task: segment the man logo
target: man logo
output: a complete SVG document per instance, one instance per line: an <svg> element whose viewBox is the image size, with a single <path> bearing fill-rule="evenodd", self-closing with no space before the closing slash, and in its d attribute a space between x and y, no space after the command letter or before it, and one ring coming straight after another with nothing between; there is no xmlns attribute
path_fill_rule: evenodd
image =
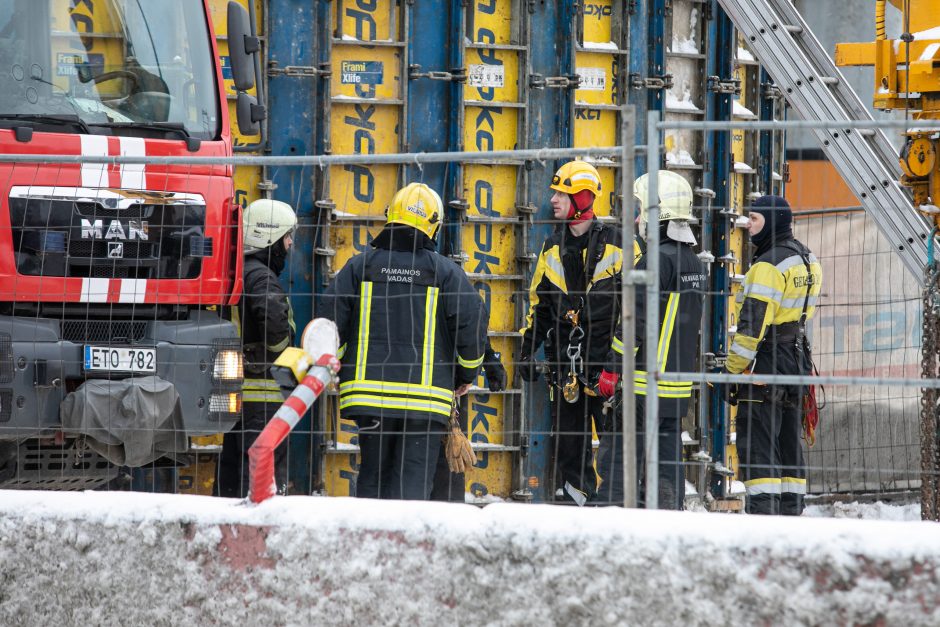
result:
<svg viewBox="0 0 940 627"><path fill-rule="evenodd" d="M113 259L123 259L123 243L119 242L108 242L108 258Z"/></svg>

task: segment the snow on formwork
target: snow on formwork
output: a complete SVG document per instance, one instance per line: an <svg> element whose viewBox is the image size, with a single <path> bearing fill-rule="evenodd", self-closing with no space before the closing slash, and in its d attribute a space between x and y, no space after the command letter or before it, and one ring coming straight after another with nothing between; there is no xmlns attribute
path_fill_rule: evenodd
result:
<svg viewBox="0 0 940 627"><path fill-rule="evenodd" d="M495 503L482 509L467 505L305 497L277 497L256 508L208 497L119 493L0 492L0 625L63 624L419 624L565 625L624 624L666 625L871 623L917 625L938 624L940 527L932 523L802 519Z"/></svg>

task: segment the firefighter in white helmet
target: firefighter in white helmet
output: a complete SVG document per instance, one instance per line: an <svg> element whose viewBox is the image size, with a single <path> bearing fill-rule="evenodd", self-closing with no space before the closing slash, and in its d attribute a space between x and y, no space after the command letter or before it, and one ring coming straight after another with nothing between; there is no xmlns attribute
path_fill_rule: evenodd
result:
<svg viewBox="0 0 940 627"><path fill-rule="evenodd" d="M356 420L361 458L356 487L357 497L426 500L430 497L439 449L451 415L453 398L467 392L484 360L486 322L480 297L461 268L436 251L435 241L443 216L443 204L438 194L425 184L412 183L395 193L387 209L387 224L371 243L370 249L350 259L318 301L318 316L334 320L339 332L342 364L339 403L342 417Z"/></svg>
<svg viewBox="0 0 940 627"><path fill-rule="evenodd" d="M647 379L645 368L647 350L655 350L661 372L691 372L697 366L698 342L707 277L706 268L693 249L697 242L691 228L693 197L691 185L679 174L665 170L658 173L659 224L648 224L648 211L653 202L649 197L649 174L643 175L635 181L634 194L640 210L639 230L642 254L635 267L642 271L647 268L646 247L649 229L658 228L660 233L658 346L645 345L646 309L645 286L636 290L636 369L634 376L636 398L638 466L642 470L645 429L645 402ZM660 381L658 385L659 407L659 508L664 509L683 509L684 483L681 461L681 419L688 411L693 385L691 381ZM623 499L621 445L619 438L623 428L620 424L612 423L606 426L616 436L609 439L611 460L600 462L602 484L597 497L600 502L620 503ZM639 471L640 487L645 483Z"/></svg>
<svg viewBox="0 0 940 627"><path fill-rule="evenodd" d="M278 278L285 266L297 223L295 212L287 203L270 199L261 199L251 202L243 213L244 281L242 298L232 314L241 329L243 345L245 374L242 419L224 438L219 474L219 495L230 497L245 497L249 486L248 450L262 429L284 400L278 385L271 375L270 366L282 351L291 345L296 331L290 301ZM286 442L275 453L277 488L282 491L286 488Z"/></svg>

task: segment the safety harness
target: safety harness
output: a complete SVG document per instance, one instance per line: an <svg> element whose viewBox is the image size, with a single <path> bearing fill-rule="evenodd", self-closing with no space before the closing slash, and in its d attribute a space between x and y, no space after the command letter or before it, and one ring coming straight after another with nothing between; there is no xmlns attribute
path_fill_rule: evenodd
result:
<svg viewBox="0 0 940 627"><path fill-rule="evenodd" d="M577 306L570 306L566 309L565 318L572 326L568 336L568 345L566 351L569 367L568 372L561 387L563 397L567 403L574 403L580 398L580 389L583 383L586 393L593 395L590 384L584 378L584 362L582 354L582 342L585 336L584 330L580 324L581 315L584 307L585 300L582 295ZM594 223L590 231L582 273L581 281L574 285L576 291L582 291L586 294L592 284L593 272L603 255L604 247L598 247L599 239L604 227L599 223Z"/></svg>

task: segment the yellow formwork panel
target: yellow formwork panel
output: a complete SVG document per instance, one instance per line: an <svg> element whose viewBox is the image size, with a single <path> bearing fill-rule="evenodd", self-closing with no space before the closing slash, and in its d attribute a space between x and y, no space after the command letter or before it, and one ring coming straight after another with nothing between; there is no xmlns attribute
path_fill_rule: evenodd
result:
<svg viewBox="0 0 940 627"><path fill-rule="evenodd" d="M467 16L468 23L467 27L470 34L471 42L483 44L510 44L512 35L512 0L491 0L487 2L473 2Z"/></svg>
<svg viewBox="0 0 940 627"><path fill-rule="evenodd" d="M470 79L463 87L463 95L466 100L471 100L491 102L516 102L519 97L519 87L518 83L519 69L519 62L518 53L513 50L467 49L466 54L467 69ZM474 83L478 79L482 84Z"/></svg>
<svg viewBox="0 0 940 627"><path fill-rule="evenodd" d="M357 428L354 421L350 420L336 419L338 412L335 395L329 399L328 413L332 418L329 422L326 437L337 443L336 451L328 455L325 466L324 486L325 492L331 496L349 496L353 495L359 464L358 441Z"/></svg>
<svg viewBox="0 0 940 627"><path fill-rule="evenodd" d="M511 402L511 396L496 394L490 394L485 391L471 394L467 403L469 434L472 443L479 445L494 445L509 444L511 440L508 432L507 407ZM466 474L466 490L477 497L492 495L508 498L512 483L512 452L488 451L478 451L475 468ZM506 368L508 380L512 380L514 368L510 360L514 350L512 339L507 337L491 338L491 343L495 351L503 354L503 363ZM476 382L476 386L486 389L485 379L481 373Z"/></svg>
<svg viewBox="0 0 940 627"><path fill-rule="evenodd" d="M331 142L334 154L374 154L399 152L399 137L400 107L367 103L334 104L331 113ZM329 197L335 202L338 215L345 213L360 216L382 216L387 205L397 188L398 182L398 165L346 165L330 167ZM335 241L331 244L338 253L334 264L338 269L350 256L365 249L350 252L341 250L343 243L355 243L363 240L356 237L344 237L341 232L355 227L338 226L332 233L343 241Z"/></svg>
<svg viewBox="0 0 940 627"><path fill-rule="evenodd" d="M575 92L574 147L609 146L617 145L619 114L616 110L591 107L591 105L616 105L620 96L614 84L618 71L618 55L604 51L586 51L582 49L577 52L575 58L576 72L580 77L580 86ZM582 39L584 48L594 43L610 47L612 38L612 0L592 0L584 5ZM603 162L593 162L601 177L601 193L595 202L595 214L599 216L610 216L615 202L619 171L610 167L604 167Z"/></svg>
<svg viewBox="0 0 940 627"><path fill-rule="evenodd" d="M397 99L401 97L401 51L396 48L341 45L333 48L331 63L334 69L331 79L331 91L333 98L358 98Z"/></svg>
<svg viewBox="0 0 940 627"><path fill-rule="evenodd" d="M576 57L576 73L581 77L580 86L575 92L576 103L583 104L598 104L609 105L616 104L613 85L616 74L615 55L598 52L577 52Z"/></svg>
<svg viewBox="0 0 940 627"><path fill-rule="evenodd" d="M499 150L513 150L517 144L518 118L517 109L497 106L484 107L468 106L465 111L465 119L464 140L465 150L485 152ZM468 189L473 189L473 185L468 185Z"/></svg>
<svg viewBox="0 0 940 627"><path fill-rule="evenodd" d="M506 451L489 451L483 450L476 453L477 460L473 469L466 474L466 490L477 497L492 495L508 499L512 484L512 460L511 453ZM467 403L468 408L470 440L474 444L504 444L506 440L504 430L505 404L508 400L506 395L484 393L472 393Z"/></svg>
<svg viewBox="0 0 940 627"><path fill-rule="evenodd" d="M357 254L367 251L370 242L384 228L384 220L377 220L373 222L358 222L336 223L331 230L331 245L336 252L333 263L333 267L337 271L343 267L349 259Z"/></svg>
<svg viewBox="0 0 940 627"><path fill-rule="evenodd" d="M605 43L612 42L612 26L613 0L591 0L584 4L583 31L583 42Z"/></svg>
<svg viewBox="0 0 940 627"><path fill-rule="evenodd" d="M469 216L482 216L497 217L513 215L515 211L515 202L517 187L517 169L513 166L497 166L482 164L465 164L464 169L464 175L465 185L464 196L469 202Z"/></svg>
<svg viewBox="0 0 940 627"><path fill-rule="evenodd" d="M730 178L729 200L730 206L740 214L745 215L747 180L747 175L733 172ZM735 274L744 274L745 238L746 230L732 227L729 233L728 250L740 261L730 271ZM731 141L732 163L746 163L746 144L747 134L741 129L732 130ZM727 318L729 326L737 326L735 296L742 288L740 284L733 282L730 285L731 296L728 300ZM739 464L736 445L730 442L726 448L726 465L735 471L735 478L739 478L737 473ZM729 433L735 432L736 428L737 407L729 407ZM742 105L753 111L752 104L747 100L748 89L742 88ZM747 80L745 74L739 66L735 71L735 79Z"/></svg>
<svg viewBox="0 0 940 627"><path fill-rule="evenodd" d="M465 52L469 78L462 91L464 101L494 103L490 106L467 105L464 110L464 146L467 151L511 150L518 147L519 108L499 107L500 103L516 103L519 98L519 51L469 48ZM470 221L462 225L461 246L468 259L464 266L468 273L479 275L510 275L516 272L516 226L512 224ZM463 169L463 193L469 204L468 213L470 217L504 218L516 215L517 181L518 166L510 165L467 165ZM474 392L467 401L471 441L477 444L506 444L507 409L511 404L511 396ZM512 0L495 0L491 2L474 2L468 10L468 37L479 44L512 44ZM490 495L508 497L512 486L512 453L483 450L477 453L477 466L466 475L467 491L477 496ZM515 304L512 298L513 291L519 288L518 281L476 278L473 282L490 311L490 331L515 331ZM507 337L491 338L494 349L504 355L503 362L511 376L510 356L514 353L513 340ZM482 374L476 385L486 388Z"/></svg>
<svg viewBox="0 0 940 627"><path fill-rule="evenodd" d="M575 114L574 135L574 142L577 147L608 146L615 146L619 121L619 116L617 111L607 109L603 110L584 107L578 107Z"/></svg>
<svg viewBox="0 0 940 627"><path fill-rule="evenodd" d="M210 14L217 39L218 55L223 68L230 67L227 37L227 10L228 0L210 0ZM233 141L235 145L240 145L256 143L260 140L260 136L243 136L239 131L237 125L234 99L236 92L232 79L228 78L224 80L224 90L226 95ZM255 0L256 33L263 34L264 22L263 18L264 14L261 0ZM248 200L252 200L258 197L257 188L251 188ZM247 11L248 7L247 0L237 0ZM257 90L253 87L248 93L257 96ZM260 168L253 167L245 169L260 170ZM260 174L256 179L260 181ZM239 175L236 171L236 180Z"/></svg>
<svg viewBox="0 0 940 627"><path fill-rule="evenodd" d="M478 222L470 222L462 230L462 249L469 257L469 261L464 265L465 270L473 274L498 275L511 274L515 265L514 259L515 243L514 225L502 223ZM499 318L501 313L507 314L512 312L495 312L491 312L491 318Z"/></svg>
<svg viewBox="0 0 940 627"><path fill-rule="evenodd" d="M331 78L330 145L333 154L375 154L401 152L400 129L402 109L400 105L368 101L373 100L400 100L403 96L402 73L402 55L407 51L396 47L373 46L368 43L400 40L400 3L389 0L372 0L368 2L333 3L333 30L342 41L334 41L331 58L333 73ZM365 250L384 225L384 210L399 185L399 165L350 165L330 167L328 196L335 204L339 220L331 228L330 245L336 252L332 265L335 271L341 269L351 257ZM336 449L327 455L325 462L324 489L331 497L352 495L358 470L357 431L354 421L340 419L334 396L327 409L328 421L326 437L336 442ZM376 217L375 221L343 220L343 215ZM343 102L344 97L359 102Z"/></svg>
<svg viewBox="0 0 940 627"><path fill-rule="evenodd" d="M341 33L344 39L353 39L363 41L386 41L399 40L398 0L375 0L361 1L333 3L332 18L334 32ZM342 20L340 21L337 12L337 8L342 8Z"/></svg>
<svg viewBox="0 0 940 627"><path fill-rule="evenodd" d="M261 167L256 166L237 166L234 177L235 199L242 207L261 196L258 186L262 179ZM229 54L227 38L227 10L228 0L209 0L210 14L217 39L218 54L223 67L229 67ZM245 145L260 142L260 135L245 136L240 133L236 120L235 99L236 93L232 79L224 79L224 89L227 99L231 131L234 145ZM262 0L255 0L254 4L256 21L255 30L262 35L264 26ZM247 10L248 6L247 0L236 0ZM247 92L256 96L258 91L254 88Z"/></svg>
<svg viewBox="0 0 940 627"><path fill-rule="evenodd" d="M574 136L574 146L579 147L602 146L616 146L619 120L619 114L613 110L604 110L579 107L575 113ZM601 194L595 202L595 214L599 216L610 216L616 194L618 179L618 170L608 167L604 167L603 162L594 163L601 178Z"/></svg>
<svg viewBox="0 0 940 627"><path fill-rule="evenodd" d="M340 102L334 102L331 108L331 143L334 154L369 154L394 153L399 151L399 124L401 108L394 105L381 105L368 102L347 104Z"/></svg>

